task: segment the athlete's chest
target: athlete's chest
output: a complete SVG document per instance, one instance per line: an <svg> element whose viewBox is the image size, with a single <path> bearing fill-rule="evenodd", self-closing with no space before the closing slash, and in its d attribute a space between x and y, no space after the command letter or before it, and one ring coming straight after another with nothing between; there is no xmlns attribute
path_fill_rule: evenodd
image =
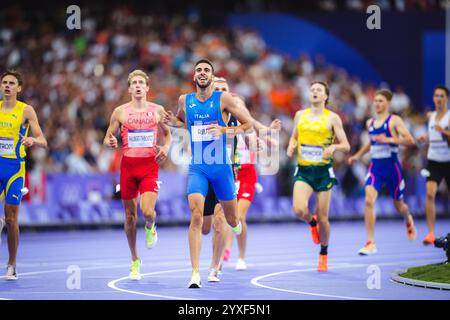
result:
<svg viewBox="0 0 450 320"><path fill-rule="evenodd" d="M156 113L152 110L147 110L145 111L131 111L126 114L124 118L124 125L129 128L139 129L153 127L157 125L158 121L158 117Z"/></svg>
<svg viewBox="0 0 450 320"><path fill-rule="evenodd" d="M300 120L298 124L299 134L302 132L308 132L308 133L321 135L326 134L330 134L331 132L331 125L328 121L328 119L318 118L314 118L304 117L304 118Z"/></svg>
<svg viewBox="0 0 450 320"><path fill-rule="evenodd" d="M210 102L212 103L198 103L194 105L188 106L186 110L187 110L188 117L191 122L204 122L217 121L218 119L218 113L217 106L214 105L212 101Z"/></svg>
<svg viewBox="0 0 450 320"><path fill-rule="evenodd" d="M0 112L0 131L15 131L20 129L22 118L17 111L13 110L10 112L6 113Z"/></svg>

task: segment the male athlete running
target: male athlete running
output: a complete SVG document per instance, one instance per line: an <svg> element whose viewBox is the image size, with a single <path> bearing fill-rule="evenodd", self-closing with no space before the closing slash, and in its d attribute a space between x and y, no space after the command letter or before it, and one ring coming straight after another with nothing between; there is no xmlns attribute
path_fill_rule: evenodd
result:
<svg viewBox="0 0 450 320"><path fill-rule="evenodd" d="M145 219L146 246L150 249L157 243L157 234L155 224L156 215L155 208L159 187L158 182L158 173L159 165L166 160L171 140L171 136L169 128L161 122L164 116L164 108L160 105L147 101L147 93L149 89L149 79L146 73L140 70L134 70L128 77L128 91L131 96L131 101L116 108L111 115L110 123L104 139L104 144L113 148L117 148L119 144L115 135L120 126L123 145L123 156L121 161L120 186L121 196L125 212L125 222L124 226L132 258L130 279L135 280L141 279L140 271L141 261L138 256L136 242L137 200L140 192L140 208ZM158 126L162 129L164 136L164 145L156 146Z"/></svg>
<svg viewBox="0 0 450 320"><path fill-rule="evenodd" d="M287 150L287 156L292 157L297 147L298 153L298 164L295 174L295 181L293 193L293 209L300 219L310 224L314 244L321 244L317 272L324 272L328 271L328 246L330 231L330 226L328 218L332 187L338 183L332 167L333 155L336 151L348 152L350 148L340 117L326 108L329 97L329 88L327 84L317 80L310 86L310 99L311 107L297 112L294 121L294 129ZM308 202L313 192L316 194L317 204L316 212L317 218L312 216L308 208ZM339 143L333 144L335 137L338 139Z"/></svg>
<svg viewBox="0 0 450 320"><path fill-rule="evenodd" d="M435 88L433 98L436 110L428 115L429 122L428 125L428 136L423 136L418 138L418 142L429 142L427 158L428 160L427 167L424 171L426 178L426 213L428 229L428 233L422 242L426 245L434 244L435 238L434 230L436 217L435 208L435 200L438 187L442 180L446 181L447 187L450 191L450 112L448 109L449 93L449 89L444 86L440 85Z"/></svg>
<svg viewBox="0 0 450 320"><path fill-rule="evenodd" d="M365 220L368 239L366 245L357 252L361 255L369 255L377 252L374 236L374 232L376 217L374 208L376 200L383 184L386 183L389 192L394 200L395 209L405 218L408 240L414 240L416 236L416 231L414 227L413 218L406 203L404 202L403 197L405 186L401 165L398 159L398 145L414 145L414 139L406 128L400 116L389 114L389 105L392 98L392 94L388 89L383 89L376 92L374 102L376 116L368 120L366 124L370 137L370 142L365 145L353 156L347 160L350 165L357 161L365 154L370 151L372 160L369 166L368 173L366 178L365 197Z"/></svg>
<svg viewBox="0 0 450 320"><path fill-rule="evenodd" d="M208 184L211 184L222 207L228 224L232 227L233 232L240 234L242 230L242 226L238 219L236 194L231 163L226 150L226 133L235 134L251 129L251 120L236 104L232 96L225 92L214 91L211 85L213 78L214 71L212 63L207 60L203 59L195 63L193 80L196 84L196 92L181 95L179 99L177 115L167 112L165 122L173 127L182 127L186 125L190 135L192 157L188 177L188 199L191 212L191 221L189 229L189 241L191 261L193 270L191 280L188 285L189 288L201 288L201 282L199 267L199 262L201 247L201 235L204 205L208 190ZM241 125L234 127L227 127L225 122L230 113L240 121Z"/></svg>
<svg viewBox="0 0 450 320"><path fill-rule="evenodd" d="M3 98L0 102L0 196L5 198L5 205L4 207L5 219L0 218L0 235L3 227L6 225L8 236L8 247L9 257L5 279L8 280L18 280L16 268L16 258L19 242L19 228L18 221L19 207L23 196L22 191L24 187L25 177L25 147L37 146L47 148L47 142L40 127L36 113L33 107L21 101L17 100L17 95L21 92L23 84L21 75L15 71L7 71L1 75L1 90ZM29 130L32 136L27 137Z"/></svg>

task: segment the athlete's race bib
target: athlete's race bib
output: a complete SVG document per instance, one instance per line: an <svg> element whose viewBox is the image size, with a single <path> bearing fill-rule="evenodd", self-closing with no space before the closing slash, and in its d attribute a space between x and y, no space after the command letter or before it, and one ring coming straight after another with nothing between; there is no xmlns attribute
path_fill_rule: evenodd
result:
<svg viewBox="0 0 450 320"><path fill-rule="evenodd" d="M208 132L208 127L212 125L213 124L217 124L217 122L212 122L207 124L193 125L191 127L192 140L193 142L197 142L210 141L217 140L221 137L219 136L214 136Z"/></svg>
<svg viewBox="0 0 450 320"><path fill-rule="evenodd" d="M434 152L446 154L448 151L450 147L448 143L445 141L430 141L430 148L433 149Z"/></svg>
<svg viewBox="0 0 450 320"><path fill-rule="evenodd" d="M301 160L303 160L315 162L319 162L323 160L323 146L307 145L302 144L300 150L300 156Z"/></svg>
<svg viewBox="0 0 450 320"><path fill-rule="evenodd" d="M9 156L14 154L14 139L12 138L8 138L0 137L0 156Z"/></svg>
<svg viewBox="0 0 450 320"><path fill-rule="evenodd" d="M372 159L381 159L390 158L391 156L391 146L387 144L382 144L378 145L372 145L370 148L370 152Z"/></svg>
<svg viewBox="0 0 450 320"><path fill-rule="evenodd" d="M131 148L140 148L153 147L154 145L154 131L152 130L129 130L128 133L128 147Z"/></svg>

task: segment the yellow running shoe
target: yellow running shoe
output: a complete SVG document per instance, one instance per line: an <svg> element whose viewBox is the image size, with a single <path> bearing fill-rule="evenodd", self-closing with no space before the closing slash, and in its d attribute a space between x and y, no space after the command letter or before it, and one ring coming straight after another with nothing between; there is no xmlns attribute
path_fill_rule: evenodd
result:
<svg viewBox="0 0 450 320"><path fill-rule="evenodd" d="M146 243L147 248L150 249L151 249L156 245L158 237L157 238L157 233L155 224L153 224L151 228L147 228L147 225L145 225Z"/></svg>
<svg viewBox="0 0 450 320"><path fill-rule="evenodd" d="M141 280L141 278L142 278L140 273L141 261L139 258L138 260L132 261L130 274L129 275L130 280Z"/></svg>

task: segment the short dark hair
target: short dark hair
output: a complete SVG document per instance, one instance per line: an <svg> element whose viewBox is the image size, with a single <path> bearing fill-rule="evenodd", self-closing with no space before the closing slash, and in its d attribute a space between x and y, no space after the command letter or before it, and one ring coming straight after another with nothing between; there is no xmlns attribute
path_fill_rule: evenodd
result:
<svg viewBox="0 0 450 320"><path fill-rule="evenodd" d="M380 95L384 96L387 100L389 103L392 100L393 94L390 90L386 89L381 89L376 91L375 95Z"/></svg>
<svg viewBox="0 0 450 320"><path fill-rule="evenodd" d="M207 59L201 59L197 61L194 66L194 70L200 63L205 63L210 65L212 70L212 73L214 73L214 68L212 62Z"/></svg>
<svg viewBox="0 0 450 320"><path fill-rule="evenodd" d="M20 86L22 86L23 82L20 73L15 70L7 70L2 74L0 79L3 80L3 78L9 75L13 76L17 79L19 87Z"/></svg>
<svg viewBox="0 0 450 320"><path fill-rule="evenodd" d="M434 91L432 92L434 92L439 89L444 91L445 92L447 97L449 97L450 92L448 88L446 86L442 85L437 85L434 89Z"/></svg>
<svg viewBox="0 0 450 320"><path fill-rule="evenodd" d="M328 97L325 102L325 104L328 104L329 99L330 95L330 91L329 87L327 83L323 81L313 81L311 84L311 86L315 84L321 84L325 89L326 94Z"/></svg>

